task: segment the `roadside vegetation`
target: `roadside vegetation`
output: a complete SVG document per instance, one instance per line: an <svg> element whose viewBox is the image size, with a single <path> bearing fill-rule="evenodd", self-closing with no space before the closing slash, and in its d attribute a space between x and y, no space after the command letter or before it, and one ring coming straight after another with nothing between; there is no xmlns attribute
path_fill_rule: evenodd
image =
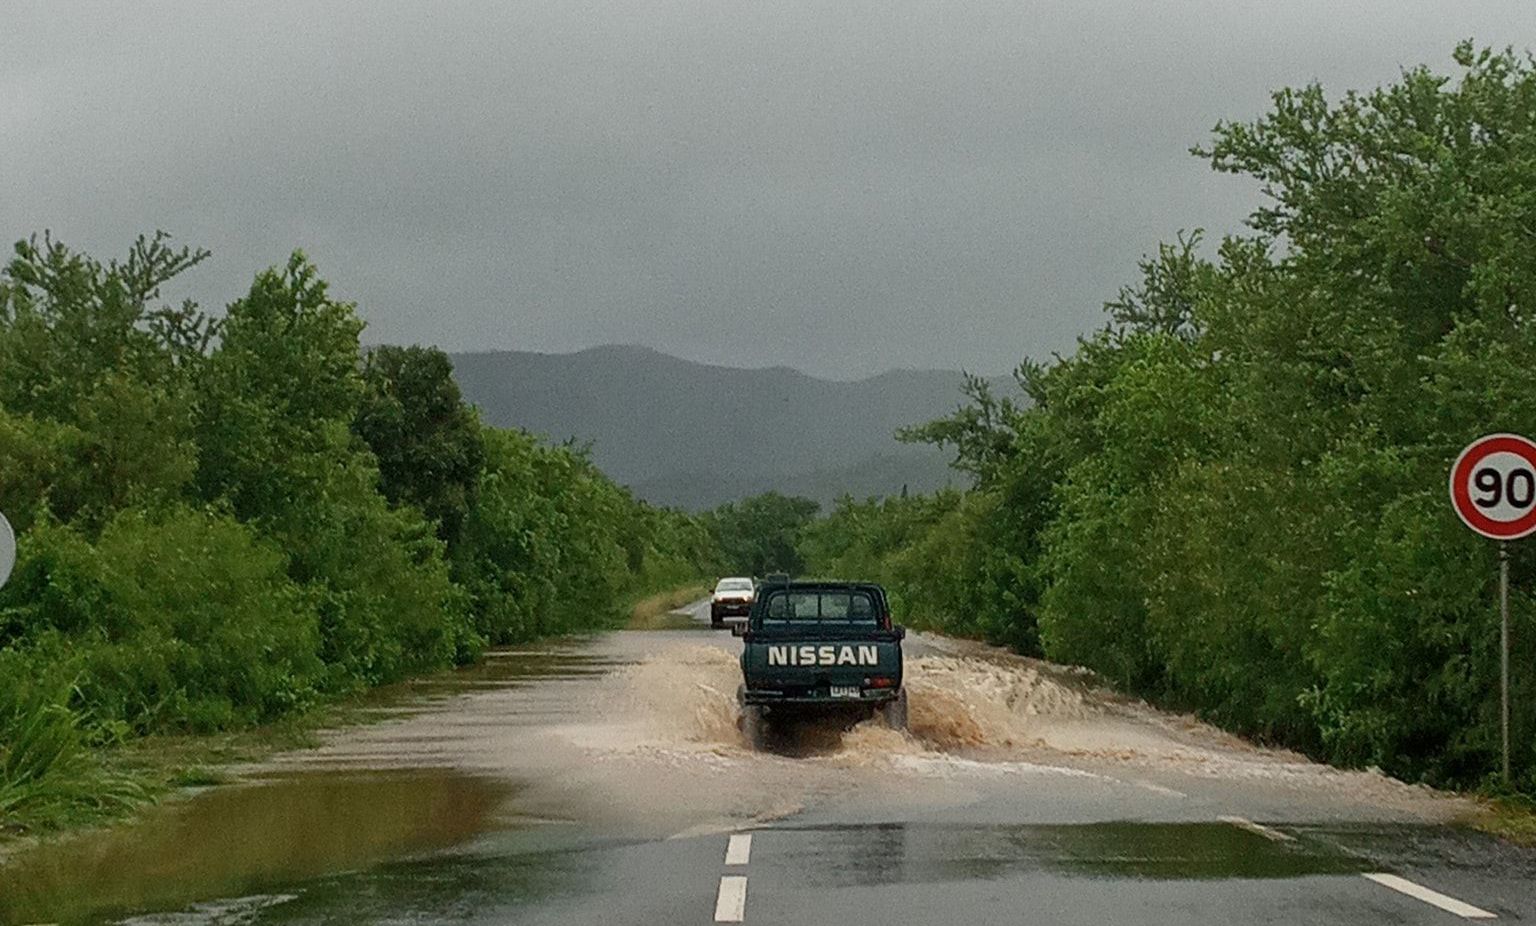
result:
<svg viewBox="0 0 1536 926"><path fill-rule="evenodd" d="M461 398L445 354L420 347L360 349L361 323L352 305L336 300L303 254L257 275L249 291L216 316L190 303L165 304L161 289L207 256L156 237L138 240L124 260L101 263L46 237L20 242L0 275L0 507L19 531L19 563L0 597L0 827L13 832L121 811L143 797L144 787L113 760L117 748L157 736L234 731L272 723L368 688L474 659L487 646L614 625L638 596L696 582L713 569L712 536L700 518L642 504L596 470L582 450L483 425Z"/></svg>
<svg viewBox="0 0 1536 926"><path fill-rule="evenodd" d="M704 581L692 584L678 586L665 591L645 596L635 602L623 627L630 630L653 630L678 625L679 620L689 620L673 613L676 609L708 597L712 586Z"/></svg>
<svg viewBox="0 0 1536 926"><path fill-rule="evenodd" d="M1248 178L1267 198L1243 232L1216 242L1184 233L1144 260L1140 279L1108 303L1106 328L1082 339L1071 356L1020 365L1018 396L997 396L974 380L967 405L948 418L910 429L907 439L945 445L978 481L971 491L841 504L805 531L800 549L812 573L868 576L890 584L907 621L1090 667L1122 688L1267 742L1286 744L1343 766L1376 766L1411 781L1494 788L1499 759L1496 545L1463 529L1446 499L1449 463L1471 438L1490 431L1536 432L1536 70L1530 57L1461 46L1454 77L1414 68L1389 87L1330 99L1318 85L1275 93L1271 111L1252 123L1222 123L1196 152L1218 172ZM1536 546L1512 543L1515 788L1536 794Z"/></svg>

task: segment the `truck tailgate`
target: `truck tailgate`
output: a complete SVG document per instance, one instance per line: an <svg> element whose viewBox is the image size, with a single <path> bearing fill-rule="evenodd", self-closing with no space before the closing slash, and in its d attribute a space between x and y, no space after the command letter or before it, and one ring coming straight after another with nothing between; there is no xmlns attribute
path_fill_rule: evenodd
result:
<svg viewBox="0 0 1536 926"><path fill-rule="evenodd" d="M873 697L895 694L901 683L902 655L899 641L892 639L871 639L867 637L846 640L758 637L745 643L742 658L743 669L752 693L785 699L827 698L833 688L845 693L856 688Z"/></svg>

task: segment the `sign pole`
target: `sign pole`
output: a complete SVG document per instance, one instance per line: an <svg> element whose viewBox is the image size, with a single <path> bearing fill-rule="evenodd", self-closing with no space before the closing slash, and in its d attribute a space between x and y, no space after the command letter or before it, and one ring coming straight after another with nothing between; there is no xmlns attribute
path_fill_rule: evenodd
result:
<svg viewBox="0 0 1536 926"><path fill-rule="evenodd" d="M1499 545L1501 633L1501 712L1502 768L1504 782L1507 787L1511 781L1510 736L1510 646L1509 585L1509 567L1508 544L1501 541Z"/></svg>

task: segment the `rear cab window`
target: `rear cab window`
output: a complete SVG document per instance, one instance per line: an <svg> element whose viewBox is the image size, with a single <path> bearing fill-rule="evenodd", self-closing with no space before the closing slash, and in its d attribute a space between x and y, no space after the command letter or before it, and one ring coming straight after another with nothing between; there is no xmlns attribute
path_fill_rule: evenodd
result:
<svg viewBox="0 0 1536 926"><path fill-rule="evenodd" d="M770 592L761 610L763 629L807 628L824 625L834 626L855 625L877 626L880 622L879 610L872 594L863 590L822 590L791 589Z"/></svg>

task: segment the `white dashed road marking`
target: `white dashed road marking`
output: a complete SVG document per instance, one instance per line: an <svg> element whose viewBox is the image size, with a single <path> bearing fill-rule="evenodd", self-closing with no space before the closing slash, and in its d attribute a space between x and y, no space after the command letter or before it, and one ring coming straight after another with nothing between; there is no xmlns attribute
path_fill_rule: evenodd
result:
<svg viewBox="0 0 1536 926"><path fill-rule="evenodd" d="M1489 919L1498 918L1495 914L1392 874L1384 873L1365 873L1362 877L1461 917L1471 919Z"/></svg>
<svg viewBox="0 0 1536 926"><path fill-rule="evenodd" d="M736 866L748 864L750 857L752 838L752 834L735 834L730 837L725 856L724 864L728 866Z"/></svg>
<svg viewBox="0 0 1536 926"><path fill-rule="evenodd" d="M1294 837L1278 830L1254 822L1238 816L1218 816L1220 821L1255 833L1276 842L1294 841Z"/></svg>
<svg viewBox="0 0 1536 926"><path fill-rule="evenodd" d="M744 918L747 884L747 878L743 876L723 876L720 881L714 918L715 922L736 923L742 922Z"/></svg>

